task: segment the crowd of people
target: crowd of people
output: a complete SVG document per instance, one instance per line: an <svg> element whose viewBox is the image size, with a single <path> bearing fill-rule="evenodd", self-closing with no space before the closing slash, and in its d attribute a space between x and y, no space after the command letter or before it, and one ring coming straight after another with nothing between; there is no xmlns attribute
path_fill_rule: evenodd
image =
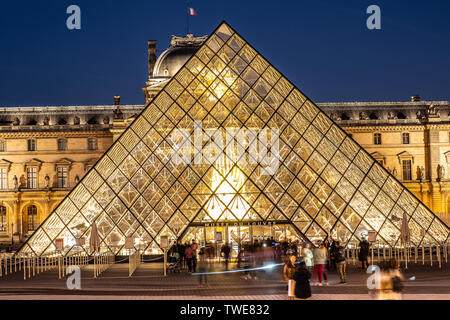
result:
<svg viewBox="0 0 450 320"><path fill-rule="evenodd" d="M238 269L243 269L241 280L255 280L264 272L263 267L271 264L284 263L283 276L292 297L296 299L311 299L311 286L329 286L328 275L329 270L335 270L339 276L339 284L345 284L347 280L347 262L346 251L339 241L333 240L319 241L314 244L308 242L290 241L277 242L271 237L261 241L255 240L251 243L242 243L238 248L236 259ZM212 260L219 257L224 264L225 270L229 270L229 264L231 260L232 248L227 242L220 246L200 246L194 241L183 243L179 240L173 244L169 251L170 260L174 265L193 273L197 272L197 263L200 259L199 274L199 286L207 286L206 271L206 265ZM401 295L401 283L402 277L395 260L382 262L382 271L378 299L398 299ZM360 268L366 270L368 266L368 260L370 249L370 243L364 239L359 244L358 260Z"/></svg>

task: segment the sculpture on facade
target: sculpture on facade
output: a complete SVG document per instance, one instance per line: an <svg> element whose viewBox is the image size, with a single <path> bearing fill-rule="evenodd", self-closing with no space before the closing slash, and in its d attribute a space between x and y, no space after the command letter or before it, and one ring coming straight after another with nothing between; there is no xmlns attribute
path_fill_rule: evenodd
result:
<svg viewBox="0 0 450 320"><path fill-rule="evenodd" d="M14 185L14 189L17 190L18 188L18 179L16 175L14 175L13 180Z"/></svg>
<svg viewBox="0 0 450 320"><path fill-rule="evenodd" d="M45 187L48 188L49 188L50 182L50 178L48 174L46 174L45 178L44 178L46 183Z"/></svg>
<svg viewBox="0 0 450 320"><path fill-rule="evenodd" d="M397 171L395 167L394 168L392 171L393 176L396 178L397 178Z"/></svg>
<svg viewBox="0 0 450 320"><path fill-rule="evenodd" d="M420 110L416 112L416 115L417 119L421 120L426 118L426 117L422 111Z"/></svg>
<svg viewBox="0 0 450 320"><path fill-rule="evenodd" d="M16 117L13 122L13 125L16 126L20 125L20 119Z"/></svg>
<svg viewBox="0 0 450 320"><path fill-rule="evenodd" d="M439 164L438 163L437 170L437 181L441 181L444 178L445 174L445 170L444 166L443 166Z"/></svg>
<svg viewBox="0 0 450 320"><path fill-rule="evenodd" d="M393 113L395 112L389 111L388 114L388 119L392 119L391 120L396 118L395 114Z"/></svg>
<svg viewBox="0 0 450 320"><path fill-rule="evenodd" d="M427 107L427 113L429 117L439 117L440 115L439 108L437 107L433 104L431 104L431 105Z"/></svg>
<svg viewBox="0 0 450 320"><path fill-rule="evenodd" d="M359 114L360 120L368 120L369 118L366 112L362 111L364 112L360 112Z"/></svg>
<svg viewBox="0 0 450 320"><path fill-rule="evenodd" d="M77 116L75 116L73 121L74 123L74 125L79 125L80 123L80 118Z"/></svg>
<svg viewBox="0 0 450 320"><path fill-rule="evenodd" d="M109 118L108 116L107 116L103 118L103 124L109 124L110 119Z"/></svg>
<svg viewBox="0 0 450 320"><path fill-rule="evenodd" d="M49 125L49 120L51 120L47 117L45 117L43 121L44 126L45 125Z"/></svg>
<svg viewBox="0 0 450 320"><path fill-rule="evenodd" d="M77 185L80 179L78 175L76 175L75 178L75 182Z"/></svg>

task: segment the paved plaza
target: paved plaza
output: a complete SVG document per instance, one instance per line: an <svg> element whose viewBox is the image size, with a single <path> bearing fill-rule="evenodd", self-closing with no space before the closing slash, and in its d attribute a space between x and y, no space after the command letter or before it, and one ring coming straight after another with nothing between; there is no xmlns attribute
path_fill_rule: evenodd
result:
<svg viewBox="0 0 450 320"><path fill-rule="evenodd" d="M243 272L215 273L207 276L208 286L202 287L198 286L199 277L188 273L184 271L163 277L162 263L142 263L132 276L128 277L128 263L115 264L97 278L93 278L93 265L86 266L81 269L81 290L69 290L66 283L67 277L58 281L58 269L50 270L39 274L27 280L23 280L23 272L14 273L0 278L0 299L6 300L35 299L43 300L54 299L75 300L79 299L98 300L138 300L157 299L172 300L176 299L197 300L211 299L230 300L287 300L286 285L282 278L282 265L269 270L257 271L257 279L247 280L242 279ZM436 263L431 268L428 262L425 266L410 264L408 269L403 271L405 279L404 299L419 300L450 300L450 269L449 264L443 264L441 270ZM365 285L369 274L350 263L348 267L348 279L346 284L339 284L337 272L333 270L329 272L329 286L312 286L313 300L369 300L374 298ZM209 272L220 272L225 270L223 264L214 263L209 266ZM239 270L235 264L231 264L229 270L234 271Z"/></svg>

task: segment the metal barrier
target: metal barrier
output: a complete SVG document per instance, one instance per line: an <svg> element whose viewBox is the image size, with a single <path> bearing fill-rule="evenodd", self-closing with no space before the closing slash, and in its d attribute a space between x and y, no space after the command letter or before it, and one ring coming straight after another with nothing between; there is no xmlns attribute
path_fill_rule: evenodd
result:
<svg viewBox="0 0 450 320"><path fill-rule="evenodd" d="M129 277L131 277L135 270L140 266L141 262L141 255L139 250L136 250L133 254L129 255Z"/></svg>
<svg viewBox="0 0 450 320"><path fill-rule="evenodd" d="M97 278L100 274L108 269L115 261L115 256L109 253L101 253L94 256L94 278Z"/></svg>

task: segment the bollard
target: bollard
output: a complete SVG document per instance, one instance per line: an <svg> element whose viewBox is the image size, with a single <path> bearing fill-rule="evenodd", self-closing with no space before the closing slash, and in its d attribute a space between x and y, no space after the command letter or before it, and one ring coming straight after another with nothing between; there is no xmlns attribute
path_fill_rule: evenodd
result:
<svg viewBox="0 0 450 320"><path fill-rule="evenodd" d="M432 257L433 253L432 249L432 245L431 243L429 247L430 251L429 249L430 253L430 266L434 265L433 264L433 260L432 262L433 258Z"/></svg>
<svg viewBox="0 0 450 320"><path fill-rule="evenodd" d="M418 249L416 245L415 248L415 264L417 264Z"/></svg>
<svg viewBox="0 0 450 320"><path fill-rule="evenodd" d="M440 249L440 245L437 245L436 247L437 251L437 255L438 259L439 268L441 268L441 258Z"/></svg>

